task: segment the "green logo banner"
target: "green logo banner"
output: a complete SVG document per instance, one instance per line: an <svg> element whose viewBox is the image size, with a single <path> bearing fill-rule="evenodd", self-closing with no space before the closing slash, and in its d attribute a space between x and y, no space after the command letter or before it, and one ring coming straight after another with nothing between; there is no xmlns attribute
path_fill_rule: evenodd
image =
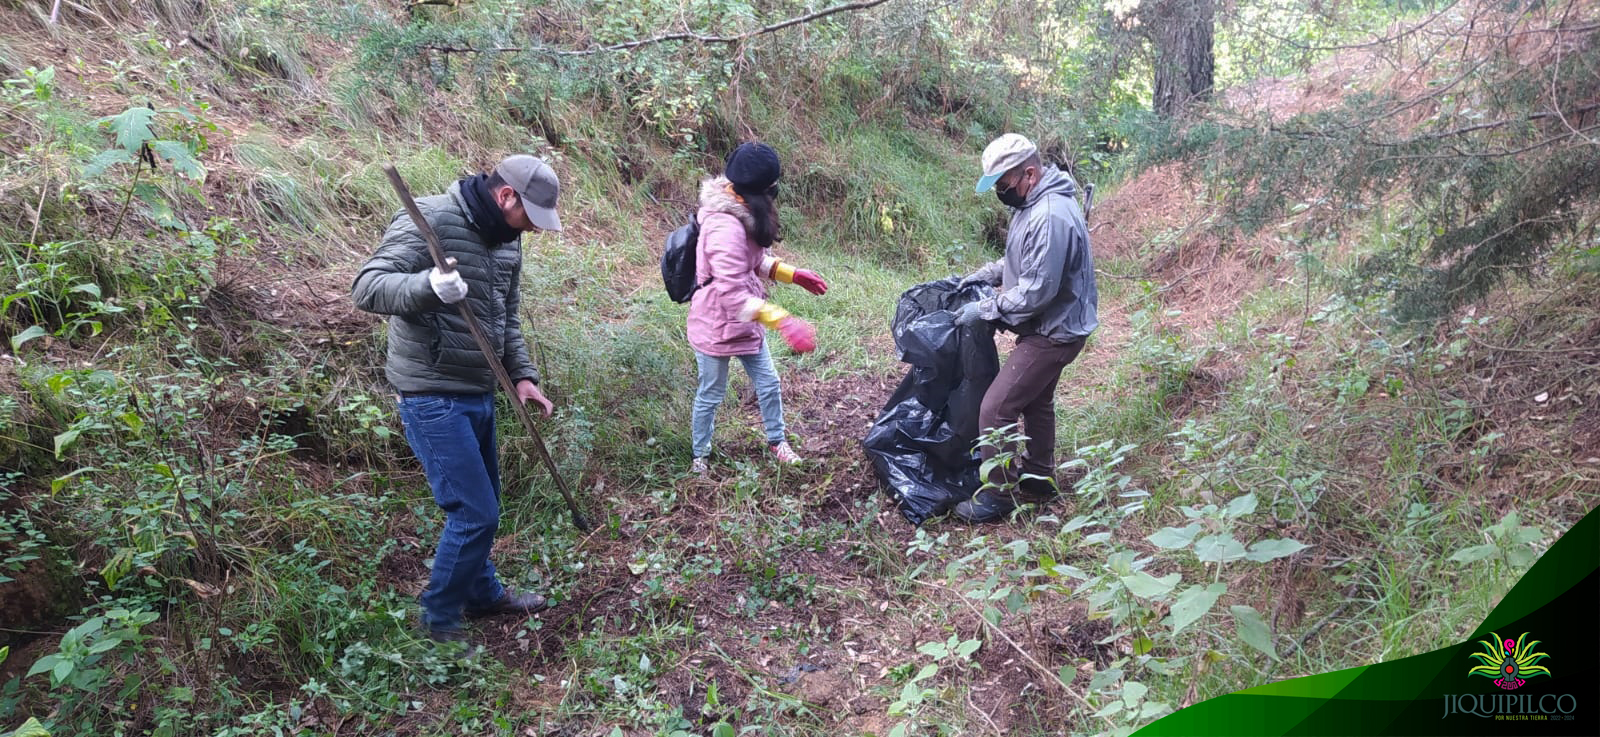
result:
<svg viewBox="0 0 1600 737"><path fill-rule="evenodd" d="M1135 733L1135 737L1239 735L1600 735L1600 508L1591 511L1548 550L1468 639L1454 646L1395 661L1263 685L1204 701L1164 717Z"/></svg>

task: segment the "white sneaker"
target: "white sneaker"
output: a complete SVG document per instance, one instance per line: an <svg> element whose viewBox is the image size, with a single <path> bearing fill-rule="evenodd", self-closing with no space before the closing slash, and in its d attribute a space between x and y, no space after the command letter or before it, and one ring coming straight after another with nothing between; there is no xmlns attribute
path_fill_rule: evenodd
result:
<svg viewBox="0 0 1600 737"><path fill-rule="evenodd" d="M798 464L803 460L792 448L787 441L783 441L769 446L779 462L787 464Z"/></svg>
<svg viewBox="0 0 1600 737"><path fill-rule="evenodd" d="M706 457L694 457L691 463L690 470L692 474L704 476L709 473L709 466Z"/></svg>

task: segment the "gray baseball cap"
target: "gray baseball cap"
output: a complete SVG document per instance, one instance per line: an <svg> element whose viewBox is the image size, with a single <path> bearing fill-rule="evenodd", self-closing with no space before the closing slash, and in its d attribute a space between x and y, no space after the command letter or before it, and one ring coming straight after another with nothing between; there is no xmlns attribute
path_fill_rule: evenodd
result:
<svg viewBox="0 0 1600 737"><path fill-rule="evenodd" d="M495 169L496 173L520 195L525 209L532 223L542 230L561 231L562 227L556 209L559 191L559 183L556 173L549 164L534 156L518 154L508 157L499 163Z"/></svg>

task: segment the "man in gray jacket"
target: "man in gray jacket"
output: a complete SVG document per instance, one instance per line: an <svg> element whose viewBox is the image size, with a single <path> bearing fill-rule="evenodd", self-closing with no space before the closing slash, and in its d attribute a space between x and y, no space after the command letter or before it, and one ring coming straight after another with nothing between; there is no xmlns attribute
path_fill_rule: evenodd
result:
<svg viewBox="0 0 1600 737"><path fill-rule="evenodd" d="M534 401L549 416L553 407L539 388L539 374L529 359L518 316L522 255L520 240L523 232L562 229L555 209L559 187L555 171L540 159L520 154L501 161L492 173L467 177L452 185L445 194L421 198L417 205L440 240L445 256L456 261L457 268L446 275L433 265L425 240L404 210L394 215L377 252L361 268L353 283L353 300L359 309L389 316L386 376L399 394L399 409L408 441L426 472L436 503L447 514L427 588L421 598L423 627L435 641L463 641L462 618L507 614L529 615L547 608L547 599L537 594L512 592L501 585L489 556L499 521L500 486L493 403L496 380L489 361L500 361L515 384L518 402ZM494 348L493 356L483 354L455 305L465 300Z"/></svg>
<svg viewBox="0 0 1600 737"><path fill-rule="evenodd" d="M983 175L975 190L981 193L993 188L998 199L1013 210L1003 257L962 279L962 286L979 281L1003 288L997 296L967 304L957 313L956 322L962 325L985 319L1018 335L1015 348L986 393L980 408L980 431L984 433L1019 422L1027 437L1023 454L1019 457L1014 446L980 448L985 461L1003 450L1013 454L1012 468L993 468L984 488L954 509L957 516L976 523L1002 520L1021 502L1044 502L1054 497L1055 391L1063 369L1074 360L1097 325L1097 295L1093 262L1085 224L1073 181L1058 169L1045 167L1035 146L1020 134L1005 134L989 144L982 155Z"/></svg>

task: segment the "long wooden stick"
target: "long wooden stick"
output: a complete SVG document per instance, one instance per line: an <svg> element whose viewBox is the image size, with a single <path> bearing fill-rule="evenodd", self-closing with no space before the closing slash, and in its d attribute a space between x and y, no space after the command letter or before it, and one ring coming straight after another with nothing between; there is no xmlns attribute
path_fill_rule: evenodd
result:
<svg viewBox="0 0 1600 737"><path fill-rule="evenodd" d="M550 472L571 513L573 523L579 530L586 531L591 529L572 496L524 404L517 397L515 386L467 303L465 298L456 305L470 332L494 373L502 390L508 395L512 407L524 427L532 438L539 453ZM385 164L383 169L410 216L427 243L431 255L440 273L449 273L455 269L456 261L445 256L438 237L418 208L408 186L393 165Z"/></svg>

